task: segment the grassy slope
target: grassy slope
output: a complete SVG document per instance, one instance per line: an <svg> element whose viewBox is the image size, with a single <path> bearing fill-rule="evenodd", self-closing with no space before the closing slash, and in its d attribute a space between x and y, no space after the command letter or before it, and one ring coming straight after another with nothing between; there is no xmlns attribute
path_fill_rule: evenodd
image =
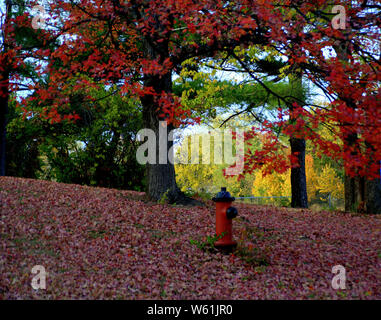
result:
<svg viewBox="0 0 381 320"><path fill-rule="evenodd" d="M318 212L237 204L239 216L234 222L234 234L239 243L238 249L233 256L202 250L190 242L191 239L201 241L214 234L214 205L210 201L206 207L189 208L147 203L140 200L143 195L135 192L106 189L6 177L0 177L0 299L100 299L302 299L306 298L319 299L368 299L381 298L381 247L380 243L381 221L378 216L356 216L340 213ZM34 265L43 265L48 273L46 290L35 291L31 287L31 270ZM331 289L332 265L345 265L347 278L345 291Z"/></svg>

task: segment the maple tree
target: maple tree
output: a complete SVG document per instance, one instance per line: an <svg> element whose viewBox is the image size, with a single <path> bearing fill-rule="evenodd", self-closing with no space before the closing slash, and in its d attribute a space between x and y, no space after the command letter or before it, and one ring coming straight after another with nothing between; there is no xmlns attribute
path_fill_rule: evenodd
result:
<svg viewBox="0 0 381 320"><path fill-rule="evenodd" d="M34 87L42 103L47 102L46 112L42 115L56 121L75 119L75 115L67 114L68 97L63 94L70 85L66 80L76 74L85 74L104 84L118 84L122 94L140 98L145 126L157 133L159 120L167 120L169 130L191 116L191 110L184 110L179 99L173 95L172 75L180 69L183 62L193 57L213 57L217 52L225 51L232 55L237 46L259 45L274 50L287 59L288 65L301 68L303 75L324 91L331 103L329 108L319 108L294 101L290 112L281 114L277 126L282 127L283 133L295 138L301 137L311 140L319 147L321 152L335 159L343 159L348 176L363 176L373 180L379 176L380 146L380 111L379 104L380 90L377 84L380 79L380 61L377 55L379 49L380 19L377 13L379 1L343 1L342 5L346 8L346 23L350 28L350 32L332 27L332 4L322 0L298 1L199 1L99 1L66 1L50 4L51 23L55 27L50 29L52 37L60 37L61 45L49 53L50 64L42 71L49 74L50 84L46 87ZM154 199L158 199L168 191L172 201L179 201L182 196L176 185L173 164L147 165L148 195ZM288 162L273 156L277 138L273 136L260 154L247 156L247 170L259 163L268 162L268 171L275 168L287 170ZM334 131L344 142L353 134L357 135L355 143L339 145L325 140L312 129L323 122L335 123ZM351 49L346 61L338 57L337 46L342 42ZM79 79L74 88L90 86L89 82ZM336 50L336 55L329 55L329 49ZM291 122L285 119L289 116L296 120ZM166 147L171 150L172 144L171 140ZM292 159L298 158L296 151Z"/></svg>
<svg viewBox="0 0 381 320"><path fill-rule="evenodd" d="M170 1L62 1L51 6L52 14L67 11L67 17L61 27L69 32L64 43L51 54L52 61L46 72L50 72L51 85L47 88L37 88L38 96L44 100L54 100L45 114L56 121L60 120L59 111L68 99L60 93L67 87L66 80L73 73L85 73L105 83L119 83L122 94L132 95L140 98L143 110L144 126L158 133L159 120L168 119L168 132L176 125L176 121L190 114L182 110L178 100L172 93L172 72L181 66L182 62L194 56L211 56L216 52L227 46L233 47L240 44L243 40L258 43L268 42L264 31L260 29L253 31L243 32L242 25L247 20L236 14L235 4L226 4L216 1L201 3ZM151 198L158 199L166 192L172 201L181 202L182 195L176 185L173 164L148 164L148 193ZM172 142L167 147L171 150Z"/></svg>
<svg viewBox="0 0 381 320"><path fill-rule="evenodd" d="M245 50L255 45L266 50L274 50L293 67L287 75L297 75L298 69L326 95L329 103L322 105L307 103L294 96L287 98L277 95L289 108L279 108L276 121L264 121L245 135L247 144L260 141L261 149L247 147L245 174L253 174L260 168L264 174L285 174L300 158L298 152L285 153L279 135L312 142L316 155L342 161L345 167L349 206L360 198L368 212L377 212L375 182L379 183L379 164L381 160L380 55L380 1L345 1L347 30L332 28L332 5L324 0L244 0L230 1L154 0L64 0L50 3L48 28L39 31L42 46L21 47L13 28L21 26L31 30L29 14L5 19L2 28L3 39L0 55L0 116L2 135L0 150L4 149L6 111L11 94L18 91L19 67L26 65L25 58L45 59L46 65L34 65L39 80L26 88L33 91L28 98L19 98L17 106L25 109L25 117L40 117L53 125L84 121L76 108L100 98L93 94L99 84L108 89L116 87L123 98L139 99L144 126L157 133L159 120L167 120L169 130L192 120L196 113L184 107L174 93L173 75L181 70L183 63L194 57L213 57L222 51L234 58L236 48ZM0 222L1 276L0 298L11 299L33 298L54 299L60 298L199 299L376 299L380 299L380 220L378 216L343 215L339 212L312 212L305 209L267 208L237 204L240 215L234 223L238 248L234 255L212 254L193 244L206 241L214 231L215 214L209 201L204 207L190 208L143 202L144 193L69 185L46 181L0 177L0 210L3 218ZM176 185L174 165L169 164L147 165L148 194L154 201L168 195L170 202L190 203ZM47 290L32 291L30 287L30 269L42 261L49 273ZM331 268L342 261L350 267L346 291L336 291L330 285L332 278ZM329 138L319 130L324 126L334 138ZM48 47L56 38L60 45ZM332 169L322 173L332 178ZM267 91L272 89L257 78ZM38 105L37 110L27 110L34 104ZM286 74L280 70L276 76ZM171 151L172 142L166 147Z"/></svg>
<svg viewBox="0 0 381 320"><path fill-rule="evenodd" d="M379 106L380 96L380 51L380 18L377 14L380 8L379 1L344 1L342 5L346 12L343 30L334 28L331 22L334 17L331 13L332 5L324 1L285 1L286 12L280 4L278 13L274 4L268 4L269 13L275 14L270 23L281 26L275 38L271 38L270 48L286 58L291 69L302 70L304 75L323 91L331 104L326 108L299 100L284 101L291 106L287 116L296 120L288 124L281 113L279 122L270 123L268 127L283 127L283 132L293 139L308 139L314 142L321 152L336 160L344 160L344 165L350 185L346 184L346 210L356 210L356 199L361 199L368 212L380 212L381 208L379 201L381 191L379 182L380 174L380 110ZM334 143L325 139L315 131L319 124L327 125L343 143ZM248 167L256 167L259 154L255 155L248 154ZM292 155L295 161L301 154L300 149ZM356 181L362 182L362 187L353 188ZM276 37L283 37L284 41L275 41ZM254 79L261 80L253 74Z"/></svg>

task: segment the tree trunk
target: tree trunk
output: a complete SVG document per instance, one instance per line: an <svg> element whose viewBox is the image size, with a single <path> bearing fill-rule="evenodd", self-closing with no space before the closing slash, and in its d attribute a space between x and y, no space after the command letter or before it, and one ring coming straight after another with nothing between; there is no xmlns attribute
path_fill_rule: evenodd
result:
<svg viewBox="0 0 381 320"><path fill-rule="evenodd" d="M9 91L9 76L10 78L9 66L11 65L10 61L4 59L3 57L2 62L3 66L0 66L1 73L0 74L0 176L5 176L6 166L6 137L7 115L8 111ZM5 19L3 25L4 28L3 33L3 37L2 41L4 46L2 54L5 55L9 49L9 42L7 28L11 14L12 10L12 1L6 0L5 4L6 6L6 14Z"/></svg>
<svg viewBox="0 0 381 320"><path fill-rule="evenodd" d="M291 206L294 208L308 208L307 184L306 180L305 163L305 158L306 144L305 139L300 138L290 137L291 154L297 154L298 162L298 167L291 167L291 194L292 192ZM299 104L305 100L303 91L302 72L294 72L289 76L293 98L291 102L292 103L295 102ZM293 106L291 103L290 108L290 111L293 112ZM295 121L295 119L290 119L291 123Z"/></svg>
<svg viewBox="0 0 381 320"><path fill-rule="evenodd" d="M361 177L352 177L346 174L344 179L345 207L345 211L351 212L355 212L359 210L363 206L364 202L364 196L365 190L364 179Z"/></svg>
<svg viewBox="0 0 381 320"><path fill-rule="evenodd" d="M377 168L375 173L378 178L374 180L364 179L364 198L365 212L371 214L381 214L381 161L375 161L373 153L375 152L375 149L370 143L366 142L366 145L368 149L372 151L368 152L369 159L375 164Z"/></svg>
<svg viewBox="0 0 381 320"><path fill-rule="evenodd" d="M9 73L5 72L0 76L0 176L5 176L6 172L6 137L7 115L8 111L9 91Z"/></svg>
<svg viewBox="0 0 381 320"><path fill-rule="evenodd" d="M290 139L291 151L293 154L297 153L298 162L299 166L291 168L291 185L292 193L291 206L294 208L308 208L307 184L306 183L305 160L305 155L306 143L304 139L292 138Z"/></svg>
<svg viewBox="0 0 381 320"><path fill-rule="evenodd" d="M345 211L352 212L356 212L374 214L381 214L381 180L379 179L369 180L363 177L355 177L345 176Z"/></svg>
<svg viewBox="0 0 381 320"><path fill-rule="evenodd" d="M151 164L147 163L146 167L147 183L147 194L150 199L156 201L161 200L165 200L170 203L184 204L189 205L201 205L201 203L185 196L177 186L175 176L175 171L174 164L170 162L170 158L174 159L173 155L171 155L173 143L166 138L167 142L166 146L160 146L159 135L159 121L165 121L165 117L160 117L160 107L154 96L150 95L146 95L140 98L143 108L143 123L146 128L154 131L156 139L156 164ZM171 73L161 76L152 76L144 82L145 87L153 87L156 93L160 94L163 92L168 93L172 93L172 78ZM160 161L166 163L159 163L159 156L160 152L166 155L166 161ZM167 133L174 129L173 123L167 124ZM160 151L160 147L165 149Z"/></svg>
<svg viewBox="0 0 381 320"><path fill-rule="evenodd" d="M363 213L366 209L366 199L368 198L366 186L368 182L364 177L357 176L353 177L345 173L344 184L345 207L345 211L350 211L354 212L363 211ZM334 46L335 51L339 59L344 63L349 63L348 57L351 53L349 43L349 41L345 40L338 40ZM358 136L355 131L347 136L344 140L344 148L348 148L355 147L358 142ZM338 92L339 96L345 99L347 103L351 108L356 109L356 102L351 99L351 98L343 96L341 92ZM356 156L357 152L351 152L352 156ZM347 34L350 35L350 29L346 29ZM348 123L344 123L344 125L351 126Z"/></svg>
<svg viewBox="0 0 381 320"><path fill-rule="evenodd" d="M366 196L366 212L370 214L381 214L381 178L373 180L367 180L365 184Z"/></svg>

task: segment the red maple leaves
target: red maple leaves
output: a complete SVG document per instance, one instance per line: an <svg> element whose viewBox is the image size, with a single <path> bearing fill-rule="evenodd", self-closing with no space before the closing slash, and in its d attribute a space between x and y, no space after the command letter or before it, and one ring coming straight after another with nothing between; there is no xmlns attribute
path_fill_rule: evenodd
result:
<svg viewBox="0 0 381 320"><path fill-rule="evenodd" d="M37 83L35 88L42 102L47 100L54 110L47 114L54 122L75 117L75 115L59 118L53 107L63 102L68 91L62 90L74 76L87 83L89 78L104 85L119 85L122 93L137 97L152 95L159 109L157 115L179 124L192 114L191 110L184 112L179 99L173 97L170 86L164 90L151 79L159 81L172 76L173 71L185 60L192 57L213 57L217 52L233 50L235 46L265 45L277 52L291 64L302 69L304 75L324 92L330 104L324 108L294 106L292 116L295 120L291 125L285 122L285 114L280 114L277 122L271 126L282 127L283 134L308 138L325 154L338 160L345 160L348 171L375 177L375 164L381 160L380 88L376 85L381 79L380 65L377 55L377 44L380 38L379 28L375 28L381 19L369 8L345 0L342 4L346 9L348 30L335 30L329 21L321 19L321 12L328 12L330 8L325 1L305 1L296 4L292 1L283 1L281 6L278 1L250 1L242 0L232 3L221 1L209 1L200 3L192 1L135 1L134 3L121 1L91 1L83 0L74 5L70 0L52 4L50 10L53 17L65 14L65 20L63 24L57 19L55 28L40 33L48 43L49 39L60 38L61 44L51 52L45 48L36 51L36 58L49 57L49 65L40 70L49 75L49 96ZM332 126L336 136L341 140L341 145L327 140L315 133L317 126L328 123ZM22 63L22 59L15 61L15 53L21 48L14 48L15 51L1 52L0 59L13 66ZM274 148L269 146L266 161L275 161L275 168L280 164L272 154ZM355 146L348 146L347 139L352 135L357 135ZM25 24L28 18L24 16L17 18L16 23ZM265 124L268 130L271 125Z"/></svg>
<svg viewBox="0 0 381 320"><path fill-rule="evenodd" d="M234 221L234 237L238 242L238 250L232 255L216 254L201 250L190 242L191 238L201 240L215 232L215 212L206 207L188 208L146 203L135 199L144 196L136 192L87 187L26 179L0 177L0 193L1 213L8 218L0 220L1 286L0 299L162 299L164 290L168 299L381 299L379 258L381 220L375 216L354 216L333 212L320 212L248 205L236 203L241 218ZM45 290L33 291L31 287L31 268L36 265L43 265L48 273ZM347 277L345 295L332 288L332 267L341 264L347 269Z"/></svg>

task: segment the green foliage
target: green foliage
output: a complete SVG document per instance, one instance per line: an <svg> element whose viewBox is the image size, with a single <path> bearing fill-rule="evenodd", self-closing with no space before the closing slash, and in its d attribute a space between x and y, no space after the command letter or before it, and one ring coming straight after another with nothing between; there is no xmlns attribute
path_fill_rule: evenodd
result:
<svg viewBox="0 0 381 320"><path fill-rule="evenodd" d="M171 190L167 190L157 202L159 203L157 204L164 204L168 203L169 199L169 191Z"/></svg>
<svg viewBox="0 0 381 320"><path fill-rule="evenodd" d="M137 131L142 128L142 119L138 104L135 100L125 97L121 97L114 88L107 90L101 88L92 90L91 95L97 100L90 103L84 100L84 93L79 90L75 91L75 96L71 96L70 108L80 115L80 120L73 122L64 121L53 124L39 116L43 111L43 106L31 104L27 107L33 110L33 115L22 120L22 114L13 109L8 127L8 170L11 175L52 180L60 182L81 184L141 191L145 189L145 168L136 162L136 151L139 142L135 139ZM33 170L29 174L28 170Z"/></svg>
<svg viewBox="0 0 381 320"><path fill-rule="evenodd" d="M135 156L138 145L134 138L141 125L141 117L137 106L134 101L116 95L100 101L96 113L89 110L81 112L84 116L88 111L87 119L83 116L81 123L66 128L70 135L58 134L51 137L49 143L45 144L44 152L47 157L47 163L51 170L43 170L48 178L56 179L61 182L77 183L134 190L144 190L144 167L137 163Z"/></svg>
<svg viewBox="0 0 381 320"><path fill-rule="evenodd" d="M225 114L230 116L237 112L245 113L251 116L251 120L262 121L270 115L272 111L278 108L288 108L293 101L291 95L306 100L310 95L308 86L295 87L290 76L294 71L280 56L272 47L259 48L252 46L247 48L238 47L234 49L234 54L247 64L250 70L243 69L240 63L229 53L222 52L213 59L189 59L183 63L179 77L175 79L173 90L176 95L182 97L182 104L196 115L207 121L216 118L218 114ZM236 71L234 78L231 74Z"/></svg>
<svg viewBox="0 0 381 320"><path fill-rule="evenodd" d="M214 243L225 236L226 233L222 232L221 235L207 236L205 240L198 240L190 239L190 243L193 245L197 246L198 248L202 250L209 251L214 249Z"/></svg>
<svg viewBox="0 0 381 320"><path fill-rule="evenodd" d="M38 178L38 171L41 165L41 161L38 157L41 132L38 122L33 119L27 119L23 120L20 114L16 109L15 105L15 101L11 99L8 106L8 116L7 137L6 150L7 154L6 169L7 175L10 176L32 178Z"/></svg>
<svg viewBox="0 0 381 320"><path fill-rule="evenodd" d="M192 140L190 136L185 136L181 145L176 151L181 163L175 164L176 176L177 183L181 190L191 196L196 195L202 198L210 199L224 186L235 196L239 195L243 196L251 194L252 181L252 177L248 175L243 179L239 180L237 176L225 176L223 170L230 166L226 161L224 153L224 141L221 141L221 144L215 146L215 136L205 133L199 133L199 139L199 163L191 163L192 148L195 151L197 147L196 140ZM215 152L221 153L222 157L222 164L215 164ZM209 145L209 163L203 163L203 157L208 158L207 152L203 152L205 142L207 148ZM233 142L232 148L233 157L236 153L235 148L235 142ZM213 125L221 119L217 118L209 123ZM186 152L186 147L189 150ZM210 137L210 139L203 139Z"/></svg>

